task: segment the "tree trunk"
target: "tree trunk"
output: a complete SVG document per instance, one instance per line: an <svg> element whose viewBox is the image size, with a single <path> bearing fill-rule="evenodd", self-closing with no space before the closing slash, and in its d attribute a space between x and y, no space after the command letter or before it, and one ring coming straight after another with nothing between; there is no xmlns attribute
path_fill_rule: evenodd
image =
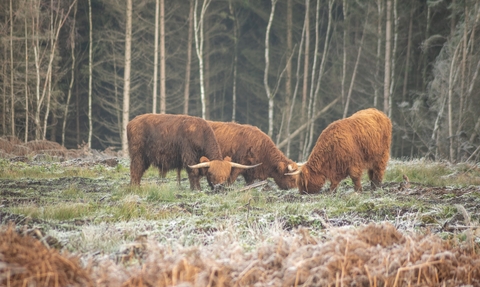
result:
<svg viewBox="0 0 480 287"><path fill-rule="evenodd" d="M347 13L348 7L347 0L343 0L343 20L344 24L343 39L343 56L342 71L341 90L342 104L344 105L346 104L345 93L346 70L347 55L347 51L346 49L347 45L348 29L348 22ZM345 106L344 107L344 114L345 114L345 110L349 109ZM345 119L345 115L343 116Z"/></svg>
<svg viewBox="0 0 480 287"><path fill-rule="evenodd" d="M460 95L458 113L458 122L456 131L456 135L460 135L463 123L464 102L466 95L465 89L466 81L466 71L468 47L468 43L467 43L469 23L468 20L469 19L468 15L468 11L466 3L464 1L464 7L465 23L463 29L463 44L462 55L461 70L462 76L461 80ZM457 160L459 160L460 155L461 145L457 140Z"/></svg>
<svg viewBox="0 0 480 287"><path fill-rule="evenodd" d="M189 23L188 35L187 52L187 58L185 78L184 99L184 107L183 114L188 115L189 104L190 86L191 63L192 54L193 30L193 25L194 21L193 17L194 9L194 4L193 0L190 0Z"/></svg>
<svg viewBox="0 0 480 287"><path fill-rule="evenodd" d="M92 89L93 57L92 53L93 41L93 32L92 17L91 4L91 0L88 0L89 16L89 69L88 92L88 121L89 125L88 140L88 148L91 149L92 129L93 131L92 120ZM127 18L128 16L128 7L127 9ZM130 0L127 0L127 4ZM124 69L127 70L127 68ZM127 21L128 23L128 18Z"/></svg>
<svg viewBox="0 0 480 287"><path fill-rule="evenodd" d="M264 81L264 85L268 101L268 136L272 138L273 132L273 121L274 103L273 96L270 89L268 82L269 68L269 39L271 27L273 21L275 9L276 4L277 0L271 0L271 9L269 19L266 30L265 43L265 60Z"/></svg>
<svg viewBox="0 0 480 287"><path fill-rule="evenodd" d="M381 55L382 33L382 20L383 10L382 6L383 0L377 0L377 9L378 13L377 28L377 39L376 62L375 68L374 87L374 95L373 106L377 108L378 106L378 100L380 96L380 88L378 83L380 82L380 61Z"/></svg>
<svg viewBox="0 0 480 287"><path fill-rule="evenodd" d="M313 61L311 71L311 78L310 91L308 107L307 112L307 118L310 119L313 113L313 106L314 98L316 83L315 79L317 63L318 55L319 37L320 39L319 32L319 25L320 21L319 16L320 6L320 2L321 1L317 0L316 11L315 16L316 14L315 21L315 44L314 48ZM308 154L309 137L310 127L306 128L305 138L306 138L303 149L303 158L306 158ZM327 39L324 41L326 42L329 40ZM328 39L328 34L327 37Z"/></svg>
<svg viewBox="0 0 480 287"><path fill-rule="evenodd" d="M71 96L72 94L73 86L75 79L75 67L76 63L75 48L76 38L75 40L76 18L77 8L77 4L76 2L74 10L72 27L70 32L71 48L72 63L71 68L71 78L68 91L67 99L65 107L64 117L62 127L62 146L65 146L65 131L69 108Z"/></svg>
<svg viewBox="0 0 480 287"><path fill-rule="evenodd" d="M79 90L79 86L78 81L75 81L75 101L76 112L75 116L76 130L76 140L77 148L80 144L80 107Z"/></svg>
<svg viewBox="0 0 480 287"><path fill-rule="evenodd" d="M198 0L195 0L194 17L195 42L197 56L199 61L199 66L200 88L201 103L202 111L202 118L206 120L206 108L205 93L204 78L203 55L203 49L204 37L203 30L204 16L207 8L211 1L212 0L204 0L200 14L200 18L197 22L197 14Z"/></svg>
<svg viewBox="0 0 480 287"><path fill-rule="evenodd" d="M10 109L11 109L10 113L11 119L11 135L15 137L15 111L14 106L15 102L14 89L14 68L13 47L13 13L12 0L10 0L10 54L10 84L11 100L10 105L11 103Z"/></svg>
<svg viewBox="0 0 480 287"><path fill-rule="evenodd" d="M153 82L152 109L152 113L156 113L157 100L157 96L158 74L158 55L159 45L158 41L159 35L159 12L160 0L156 0L155 11L155 25L154 46L154 61Z"/></svg>
<svg viewBox="0 0 480 287"><path fill-rule="evenodd" d="M234 50L233 69L233 73L232 94L232 121L236 121L236 113L237 97L236 93L237 77L238 52L238 42L239 26L237 17L234 9L232 4L232 0L229 0L229 9L231 14L232 14L234 25L233 29L234 35Z"/></svg>
<svg viewBox="0 0 480 287"><path fill-rule="evenodd" d="M391 59L392 63L391 66L390 87L389 96L388 111L388 115L391 119L392 115L392 98L394 93L395 79L396 57L397 46L398 38L398 26L397 5L397 0L394 0L393 10L394 14L394 38L393 49Z"/></svg>
<svg viewBox="0 0 480 287"><path fill-rule="evenodd" d="M25 86L24 84L25 90L25 132L24 143L28 142L29 119L29 106L28 85L28 77L29 67L28 46L28 35L27 16L25 16L24 25L25 23Z"/></svg>
<svg viewBox="0 0 480 287"><path fill-rule="evenodd" d="M289 108L293 103L291 103L292 91L292 63L290 59L287 63L286 68L285 91L285 114L288 114ZM286 33L287 43L287 55L291 55L293 53L292 48L293 50L292 33L293 26L292 19L292 0L287 0L287 29ZM288 129L286 133L288 134ZM288 118L287 121L288 123Z"/></svg>
<svg viewBox="0 0 480 287"><path fill-rule="evenodd" d="M160 0L160 113L165 114L166 112L166 71L165 64L166 66L165 49L165 5L164 0Z"/></svg>
<svg viewBox="0 0 480 287"><path fill-rule="evenodd" d="M132 0L127 0L126 5L126 21L125 44L125 55L124 78L123 100L122 119L122 152L124 157L128 155L128 147L127 132L126 128L129 121L130 99L130 80L131 58L131 52L132 30Z"/></svg>
<svg viewBox="0 0 480 287"><path fill-rule="evenodd" d="M2 115L2 135L5 136L7 135L6 118L7 120L7 81L3 80L3 94ZM4 63L7 63L8 59L8 49L6 44L4 44L4 55L3 53L4 59ZM2 66L2 77L5 78L7 77L7 65L5 64L3 65ZM5 16L5 25L9 24L8 23L8 20Z"/></svg>
<svg viewBox="0 0 480 287"><path fill-rule="evenodd" d="M428 61L427 52L423 53L423 61L422 65L423 69L422 70L422 78L421 76L422 82L422 92L425 92L427 87L427 78L426 74L427 74ZM424 39L428 39L430 36L430 29L431 13L431 9L430 5L427 5L427 20L426 18L427 23L426 24L425 35Z"/></svg>
<svg viewBox="0 0 480 287"><path fill-rule="evenodd" d="M411 52L412 38L413 18L414 11L415 11L414 7L415 0L410 2L412 6L410 10L409 20L409 24L407 40L406 65L405 63L405 65L404 78L402 96L402 101L406 101L407 91L408 80L410 65L410 58Z"/></svg>
<svg viewBox="0 0 480 287"><path fill-rule="evenodd" d="M310 29L309 16L310 12L309 5L310 0L305 0L305 12L306 14L305 19L306 23L305 24L305 32L306 30L305 39L305 52L304 67L303 80L302 99L301 118L301 122L307 122L306 114L307 106L308 86L309 68L309 63ZM302 133L300 140L300 149L298 161L304 161L304 151L303 147L306 140L306 135Z"/></svg>
<svg viewBox="0 0 480 287"><path fill-rule="evenodd" d="M385 60L384 83L384 103L383 110L385 114L389 113L390 94L391 70L391 33L392 19L391 21L392 0L387 0L386 5L386 34L385 32L386 37L385 50Z"/></svg>
<svg viewBox="0 0 480 287"><path fill-rule="evenodd" d="M447 102L448 120L447 118L448 126L449 150L449 159L453 164L454 158L454 146L453 123L452 104L453 92L454 86L456 82L457 73L455 68L457 64L456 60L461 42L459 42L456 48L450 64L449 76L448 81L448 91Z"/></svg>

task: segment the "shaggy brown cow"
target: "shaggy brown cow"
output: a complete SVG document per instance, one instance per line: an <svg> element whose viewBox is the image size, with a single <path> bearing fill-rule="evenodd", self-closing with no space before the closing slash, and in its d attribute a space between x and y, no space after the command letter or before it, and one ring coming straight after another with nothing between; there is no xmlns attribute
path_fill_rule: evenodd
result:
<svg viewBox="0 0 480 287"><path fill-rule="evenodd" d="M204 119L185 115L149 114L144 114L136 117L127 124L127 135L131 160L130 171L131 179L130 184L139 185L141 178L150 165L156 166L159 170L161 175L165 175L167 171L174 169L180 170L186 168L190 184L190 188L200 190L199 178L206 174L208 183L212 188L218 184L224 183L230 175L232 167L243 168L251 168L256 166L247 166L233 163L229 157L222 158L222 154L212 129Z"/></svg>
<svg viewBox="0 0 480 287"><path fill-rule="evenodd" d="M389 157L392 129L391 121L385 114L373 108L356 112L350 117L333 122L321 133L306 163L299 167L297 171L288 175L296 175L297 185L300 193L318 193L327 180L331 181L330 191L334 191L341 180L350 176L354 184L355 191L361 191L362 187L360 182L363 170L367 169L372 188L375 188L381 184Z"/></svg>
<svg viewBox="0 0 480 287"><path fill-rule="evenodd" d="M276 184L282 189L288 189L296 187L295 178L284 174L297 169L297 164L285 156L275 145L269 136L256 127L249 125L244 125L231 122L225 122L207 121L212 128L222 151L223 155L231 157L233 161L246 165L250 165L258 163L262 163L262 165L254 169L247 170L234 168L227 182L232 184L241 173L247 184L251 184L256 180L264 180L268 178L273 178Z"/></svg>

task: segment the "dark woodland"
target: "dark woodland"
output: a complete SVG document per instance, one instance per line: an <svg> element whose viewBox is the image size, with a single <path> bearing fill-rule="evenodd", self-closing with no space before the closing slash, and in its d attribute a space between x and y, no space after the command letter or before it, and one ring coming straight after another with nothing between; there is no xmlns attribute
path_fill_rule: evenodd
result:
<svg viewBox="0 0 480 287"><path fill-rule="evenodd" d="M347 117L359 110L374 107L386 113L393 122L391 156L395 158L426 158L454 162L477 161L480 156L480 81L478 75L480 64L480 4L478 0L369 0L365 1L337 0L148 0L0 0L0 136L13 136L23 141L47 139L71 148L86 145L94 149L113 148L126 151L124 131L127 122L138 115L150 112L193 115L216 121L233 121L257 126L270 136L287 157L297 161L305 161L321 131L333 121Z"/></svg>

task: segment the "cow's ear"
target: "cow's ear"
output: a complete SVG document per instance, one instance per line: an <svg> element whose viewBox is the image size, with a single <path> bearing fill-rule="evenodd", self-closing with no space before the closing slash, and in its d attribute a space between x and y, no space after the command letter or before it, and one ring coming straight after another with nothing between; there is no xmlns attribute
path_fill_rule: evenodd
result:
<svg viewBox="0 0 480 287"><path fill-rule="evenodd" d="M207 157L203 156L200 158L200 163L209 162L210 161Z"/></svg>
<svg viewBox="0 0 480 287"><path fill-rule="evenodd" d="M224 158L224 161L231 162L231 157L227 156Z"/></svg>

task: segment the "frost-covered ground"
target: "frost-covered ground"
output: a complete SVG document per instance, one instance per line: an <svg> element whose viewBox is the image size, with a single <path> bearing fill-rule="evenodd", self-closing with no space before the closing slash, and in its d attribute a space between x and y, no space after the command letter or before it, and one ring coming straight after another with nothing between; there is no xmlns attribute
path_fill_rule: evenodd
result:
<svg viewBox="0 0 480 287"><path fill-rule="evenodd" d="M261 274L271 264L291 280L301 282L312 279L310 271L297 273L298 269L282 269L275 264L297 268L303 264L289 262L293 260L308 260L274 252L272 248L284 249L277 244L294 244L288 248L291 252L311 248L313 252L335 238L340 233L356 234L371 224L388 229L391 236L397 232L407 241L418 236L433 236L439 246L452 240L460 245L464 243L473 248L478 245L480 233L478 226L480 206L480 170L477 165L440 163L421 160L408 161L390 160L382 188L371 192L366 176L363 181L364 193L353 193L351 181L347 178L335 194L325 191L317 195L301 195L295 190L281 191L271 182L245 191L243 179L219 193L210 192L204 179L202 192L188 190L187 174L182 174L182 187L177 186L174 171L164 179L159 179L157 170L151 169L145 174L140 188L129 188L128 160L76 159L61 161L28 158L22 161L12 160L0 160L0 191L1 197L0 221L4 227L10 222L15 223L17 232L30 234L49 246L77 254L85 265L95 266L97 272L107 265L121 273L116 284L121 284L148 260L153 265L151 254L164 254L162 265L166 260L178 269L186 270L195 265L189 260L215 260L212 264L220 269L223 261L231 270L234 257L244 269L238 269L237 280L245 275L252 276L245 284L260 282ZM268 264L257 258L262 250L272 260ZM363 268L364 282L370 282L375 276L367 276ZM383 274L383 282L396 279ZM256 264L261 261L266 264L260 270ZM267 280L275 286L276 276ZM399 262L397 267L396 272L407 262ZM183 266L177 260L182 258L187 261ZM168 280L174 280L173 269ZM338 241L342 248L349 245ZM100 273L95 273L100 283Z"/></svg>

